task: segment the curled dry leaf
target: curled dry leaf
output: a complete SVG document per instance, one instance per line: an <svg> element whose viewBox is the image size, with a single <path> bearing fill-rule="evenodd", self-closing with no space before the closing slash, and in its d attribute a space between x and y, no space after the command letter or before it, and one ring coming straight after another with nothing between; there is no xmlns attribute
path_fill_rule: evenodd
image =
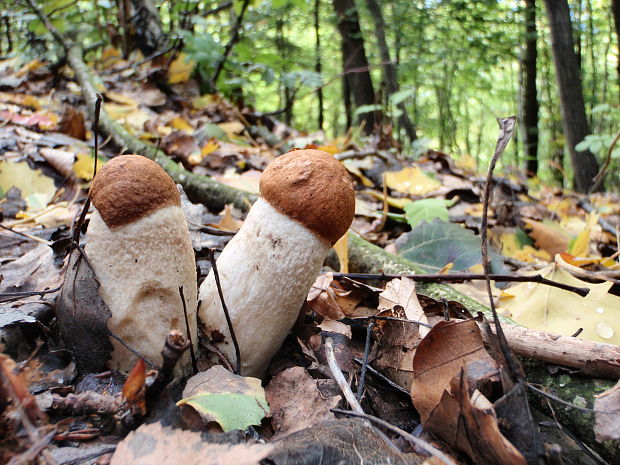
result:
<svg viewBox="0 0 620 465"><path fill-rule="evenodd" d="M73 352L79 371L89 373L99 372L103 370L112 350L107 322L111 316L111 312L99 295L99 283L89 265L78 251L74 250L70 256L60 296L56 308L56 313L60 328L61 334L69 350Z"/></svg>
<svg viewBox="0 0 620 465"><path fill-rule="evenodd" d="M474 320L467 320L463 321L443 321L436 324L419 344L414 357L413 364L414 379L411 388L412 399L415 407L420 414L423 424L429 419L431 413L441 400L444 390L448 389L451 381L458 373L462 367L473 361L481 361L492 367L496 366L495 362L485 350L478 326Z"/></svg>
<svg viewBox="0 0 620 465"><path fill-rule="evenodd" d="M613 388L595 396L594 406L595 412L595 426L594 430L597 441L602 442L610 440L620 441L620 380Z"/></svg>
<svg viewBox="0 0 620 465"><path fill-rule="evenodd" d="M347 317L356 316L354 311L361 299L348 290L345 290L338 282L333 279L333 274L330 271L317 277L308 294L307 300L309 308L324 318L332 320L338 320Z"/></svg>
<svg viewBox="0 0 620 465"><path fill-rule="evenodd" d="M489 384L497 379L497 365L484 349L480 333L474 320L456 322L439 322L419 345L413 362L414 376L411 392L414 405L420 414L424 426L452 445L467 453L476 464L512 464L525 465L525 460L521 454L500 432L496 415L491 404L478 388L483 389L489 388Z"/></svg>
<svg viewBox="0 0 620 465"><path fill-rule="evenodd" d="M317 386L317 381L312 378L303 367L293 367L278 373L271 381L265 391L266 397L271 409L272 423L278 437L310 427L324 420L335 418L330 409L336 407L341 399L341 396L323 397Z"/></svg>
<svg viewBox="0 0 620 465"><path fill-rule="evenodd" d="M239 444L235 445L223 444L211 444L202 440L200 433L180 430L162 426L158 423L143 425L135 431L131 432L117 447L109 465L148 465L156 463L160 465L205 465L209 464L226 465L256 465L272 451L273 446L268 444Z"/></svg>

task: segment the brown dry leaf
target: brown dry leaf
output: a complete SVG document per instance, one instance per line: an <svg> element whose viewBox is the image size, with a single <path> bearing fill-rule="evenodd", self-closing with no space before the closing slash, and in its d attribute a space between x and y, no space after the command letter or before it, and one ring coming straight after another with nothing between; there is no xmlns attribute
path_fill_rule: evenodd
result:
<svg viewBox="0 0 620 465"><path fill-rule="evenodd" d="M174 131L164 137L161 142L161 148L169 155L175 155L187 162L192 155L200 154L200 148L192 135L187 134L183 131Z"/></svg>
<svg viewBox="0 0 620 465"><path fill-rule="evenodd" d="M352 331L350 326L335 320L324 319L322 323L318 326L322 331L335 333L344 335L347 339L352 339Z"/></svg>
<svg viewBox="0 0 620 465"><path fill-rule="evenodd" d="M423 424L427 422L433 409L439 404L445 390L449 388L450 383L462 367L473 361L481 361L490 366L495 366L495 362L485 350L477 323L473 319L462 321L442 321L436 324L419 344L416 351L413 362L414 379L411 388L412 400L416 409L420 414Z"/></svg>
<svg viewBox="0 0 620 465"><path fill-rule="evenodd" d="M226 205L222 214L223 215L221 219L217 224L213 223L209 223L205 225L215 229L232 232L237 232L243 224L243 221L235 219L232 213L233 207L232 205Z"/></svg>
<svg viewBox="0 0 620 465"><path fill-rule="evenodd" d="M87 133L84 114L80 111L71 106L66 106L63 113L62 118L59 124L58 131L80 140L86 140Z"/></svg>
<svg viewBox="0 0 620 465"><path fill-rule="evenodd" d="M412 320L428 323L428 321L418 299L416 290L415 281L409 278L403 277L403 278L391 280L386 284L385 289L379 296L379 310L393 309L395 305L400 305L404 310L405 318ZM420 328L420 333L422 337L429 332L426 328Z"/></svg>
<svg viewBox="0 0 620 465"><path fill-rule="evenodd" d="M558 253L566 252L571 238L559 225L549 222L540 222L531 220L524 218L524 221L532 231L528 233L534 240L537 247L547 252L552 256Z"/></svg>
<svg viewBox="0 0 620 465"><path fill-rule="evenodd" d="M390 378L398 384L406 388L410 387L413 377L412 367L415 351L420 341L419 326L415 324L396 321L379 321L378 325L380 329L377 344L379 348L375 362L375 367L384 373ZM401 318L408 318L402 307L396 305L394 309L382 311L377 315L382 316Z"/></svg>
<svg viewBox="0 0 620 465"><path fill-rule="evenodd" d="M271 381L265 391L266 398L270 406L272 418L272 424L277 437L279 436L308 428L326 419L334 419L334 414L329 410L336 407L341 399L341 396L337 396L324 398L318 389L316 380L312 378L303 367L293 367L278 373Z"/></svg>
<svg viewBox="0 0 620 465"><path fill-rule="evenodd" d="M44 157L47 162L60 174L68 178L73 176L73 166L75 159L75 153L69 151L45 147L40 147L39 154Z"/></svg>
<svg viewBox="0 0 620 465"><path fill-rule="evenodd" d="M353 315L355 308L360 302L361 299L352 295L352 291L345 290L338 282L334 281L332 272L318 276L312 287L307 298L309 308L326 319L337 320Z"/></svg>
<svg viewBox="0 0 620 465"><path fill-rule="evenodd" d="M257 194L259 193L259 180L262 172L255 170L248 170L239 175L239 174L227 172L222 176L218 175L214 176L214 179L223 184L252 193ZM222 147L217 152L218 152L223 148Z"/></svg>
<svg viewBox="0 0 620 465"><path fill-rule="evenodd" d="M432 412L425 426L450 444L465 452L477 465L526 465L526 461L521 454L500 432L496 415L490 402L476 389L470 397L469 375L468 371L471 364L460 368L450 384L449 391L445 390L440 402Z"/></svg>
<svg viewBox="0 0 620 465"><path fill-rule="evenodd" d="M128 435L117 447L111 460L110 465L177 465L181 463L185 465L256 465L273 450L273 446L268 444L239 444L235 445L221 444L211 444L202 440L200 433L180 430L162 426L159 422L142 426Z"/></svg>
<svg viewBox="0 0 620 465"><path fill-rule="evenodd" d="M597 441L602 442L610 440L620 440L620 380L614 387L598 395L595 395L594 408L595 412L595 425L594 430Z"/></svg>

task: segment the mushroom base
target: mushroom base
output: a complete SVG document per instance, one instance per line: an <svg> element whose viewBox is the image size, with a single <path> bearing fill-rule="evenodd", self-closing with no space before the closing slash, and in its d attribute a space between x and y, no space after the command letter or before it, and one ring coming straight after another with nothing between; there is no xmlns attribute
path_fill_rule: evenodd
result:
<svg viewBox="0 0 620 465"><path fill-rule="evenodd" d="M224 297L231 318L234 331L240 347L241 359L241 375L262 376L272 358L279 349L296 320L308 292L316 277L329 250L330 246L299 223L282 214L261 198L253 206L240 230L225 248L217 261L217 265ZM214 340L223 335L224 340L215 344L227 357L233 365L236 361L235 353L212 271L201 285L199 298L201 302L199 316Z"/></svg>

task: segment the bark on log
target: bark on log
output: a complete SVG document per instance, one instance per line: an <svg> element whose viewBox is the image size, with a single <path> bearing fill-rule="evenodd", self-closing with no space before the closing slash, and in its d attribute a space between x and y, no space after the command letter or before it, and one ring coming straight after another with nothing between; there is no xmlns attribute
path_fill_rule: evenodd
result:
<svg viewBox="0 0 620 465"><path fill-rule="evenodd" d="M116 145L130 152L144 155L160 164L177 183L181 184L192 201L204 204L213 210L220 210L227 204L231 203L246 212L257 196L221 184L207 177L190 173L152 146L138 140L101 110L99 131L110 137ZM352 272L410 274L421 272L413 263L401 257L395 256L372 244L355 234L349 233L349 266ZM556 387L561 391L570 392L570 402L578 396L592 407L595 395L613 387L614 383L606 380L585 379L567 374L552 375L547 372L546 363L529 359L525 367L527 376L530 382ZM593 430L594 420L593 415L562 407L553 406L566 412L561 421L587 444L613 463L620 463L620 451L617 445L600 444L595 441ZM95 81L83 60L81 49L77 46L70 46L67 58L81 87L83 97L87 104L90 117L93 121L96 96ZM437 299L444 299L461 303L472 313L482 312L489 316L489 311L487 307L446 285L421 283L417 286L419 293ZM545 406L546 402L537 402L543 411L550 411ZM514 324L510 319L501 318L503 323Z"/></svg>

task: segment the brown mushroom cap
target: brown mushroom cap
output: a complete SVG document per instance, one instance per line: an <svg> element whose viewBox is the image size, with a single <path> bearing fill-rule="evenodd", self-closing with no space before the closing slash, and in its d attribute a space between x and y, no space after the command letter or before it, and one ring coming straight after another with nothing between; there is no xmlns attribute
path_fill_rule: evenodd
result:
<svg viewBox="0 0 620 465"><path fill-rule="evenodd" d="M353 219L355 210L355 198L353 184L347 171L333 156L320 150L305 149L292 151L277 158L268 165L260 179L260 195L277 210L300 223L313 232L320 238L332 245L346 233Z"/></svg>
<svg viewBox="0 0 620 465"><path fill-rule="evenodd" d="M112 159L97 173L92 183L90 191L90 197L93 204L97 209L108 228L113 229L132 222L155 211L168 206L180 206L180 197L175 184L166 172L156 163L140 155L122 155Z"/></svg>

